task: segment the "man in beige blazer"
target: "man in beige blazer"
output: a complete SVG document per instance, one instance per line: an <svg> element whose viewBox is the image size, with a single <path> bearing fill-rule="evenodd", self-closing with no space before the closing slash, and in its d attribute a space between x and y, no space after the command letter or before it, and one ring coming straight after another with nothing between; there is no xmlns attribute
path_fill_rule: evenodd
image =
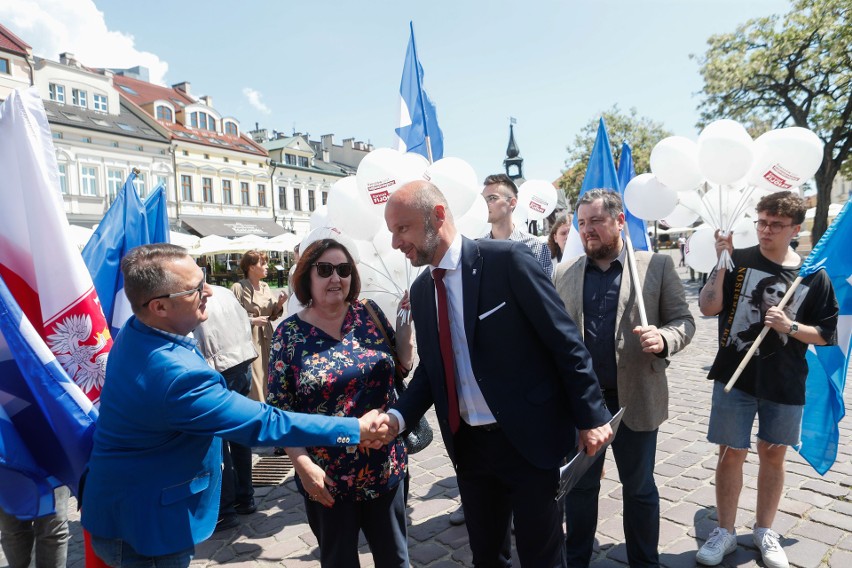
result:
<svg viewBox="0 0 852 568"><path fill-rule="evenodd" d="M619 194L607 190L595 189L582 194L576 208L579 233L586 255L559 265L554 283L568 313L581 330L608 407L613 414L621 407L625 408L620 428L612 444L613 453L623 487L624 528L628 560L631 568L659 566L658 550L659 532L659 495L653 477L658 426L668 417L668 391L665 371L670 357L688 344L695 331L694 320L686 303L684 290L670 256L637 250L635 256L648 322L647 326L642 326L636 301L637 287L631 279L626 250L621 234L626 222ZM588 566L592 553L597 521L600 480L604 459L603 452L597 462L566 497L565 507L567 528L566 551L568 566Z"/></svg>

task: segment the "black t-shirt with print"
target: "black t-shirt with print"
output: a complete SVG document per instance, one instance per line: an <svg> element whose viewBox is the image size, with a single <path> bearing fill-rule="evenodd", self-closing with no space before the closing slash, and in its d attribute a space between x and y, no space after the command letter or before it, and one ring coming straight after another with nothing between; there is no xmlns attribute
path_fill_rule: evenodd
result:
<svg viewBox="0 0 852 568"><path fill-rule="evenodd" d="M746 249L734 250L732 257L735 268L724 275L723 308L719 315L719 350L708 377L724 383L728 381L762 329L766 308L778 304L798 274L799 266L781 266L765 258L757 245ZM740 376L734 387L759 398L783 404L803 405L805 401L805 382L808 371L805 355L808 345L796 339L770 329L757 351ZM823 269L803 279L785 308L788 317L802 324L815 326L829 345L835 343L838 308L831 282Z"/></svg>

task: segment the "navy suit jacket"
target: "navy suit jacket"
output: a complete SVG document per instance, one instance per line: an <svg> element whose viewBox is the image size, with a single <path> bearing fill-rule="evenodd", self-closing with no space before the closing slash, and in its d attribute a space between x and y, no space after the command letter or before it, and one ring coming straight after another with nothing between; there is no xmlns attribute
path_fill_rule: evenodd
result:
<svg viewBox="0 0 852 568"><path fill-rule="evenodd" d="M474 376L491 411L512 445L533 465L540 468L554 468L575 448L575 429L587 429L599 426L611 418L604 404L590 358L577 328L568 315L552 283L525 244L506 240L470 240L463 237L461 264L463 288L464 324ZM411 287L412 314L417 328L417 342L420 361L408 388L395 407L403 416L407 424L414 424L434 402L445 445L452 460L456 461L452 434L449 426L447 394L438 336L435 286L429 270L424 270Z"/></svg>
<svg viewBox="0 0 852 568"><path fill-rule="evenodd" d="M251 400L228 390L222 376L207 365L200 352L189 343L179 343L131 317L119 332L109 356L93 448L82 499L82 524L93 536L125 540L141 555L160 556L185 550L212 535L218 515L222 462L221 437L248 446L307 446L356 444L359 440L359 424L355 418L339 418L289 413Z"/></svg>

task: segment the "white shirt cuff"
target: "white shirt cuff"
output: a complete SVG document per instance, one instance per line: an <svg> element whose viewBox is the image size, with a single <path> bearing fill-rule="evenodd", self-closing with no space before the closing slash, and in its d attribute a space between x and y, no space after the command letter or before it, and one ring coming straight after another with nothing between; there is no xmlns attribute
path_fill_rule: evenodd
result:
<svg viewBox="0 0 852 568"><path fill-rule="evenodd" d="M399 432L402 433L406 428L406 424L404 419L400 412L395 409L390 409L387 413L396 417L399 423Z"/></svg>

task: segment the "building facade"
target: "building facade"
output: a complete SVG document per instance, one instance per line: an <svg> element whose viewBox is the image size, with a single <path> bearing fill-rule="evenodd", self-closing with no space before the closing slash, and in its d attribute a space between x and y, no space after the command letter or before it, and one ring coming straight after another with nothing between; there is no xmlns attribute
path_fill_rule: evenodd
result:
<svg viewBox="0 0 852 568"><path fill-rule="evenodd" d="M31 47L5 27L0 24L0 102L6 99L11 91L17 89L25 89L33 84L33 60Z"/></svg>

